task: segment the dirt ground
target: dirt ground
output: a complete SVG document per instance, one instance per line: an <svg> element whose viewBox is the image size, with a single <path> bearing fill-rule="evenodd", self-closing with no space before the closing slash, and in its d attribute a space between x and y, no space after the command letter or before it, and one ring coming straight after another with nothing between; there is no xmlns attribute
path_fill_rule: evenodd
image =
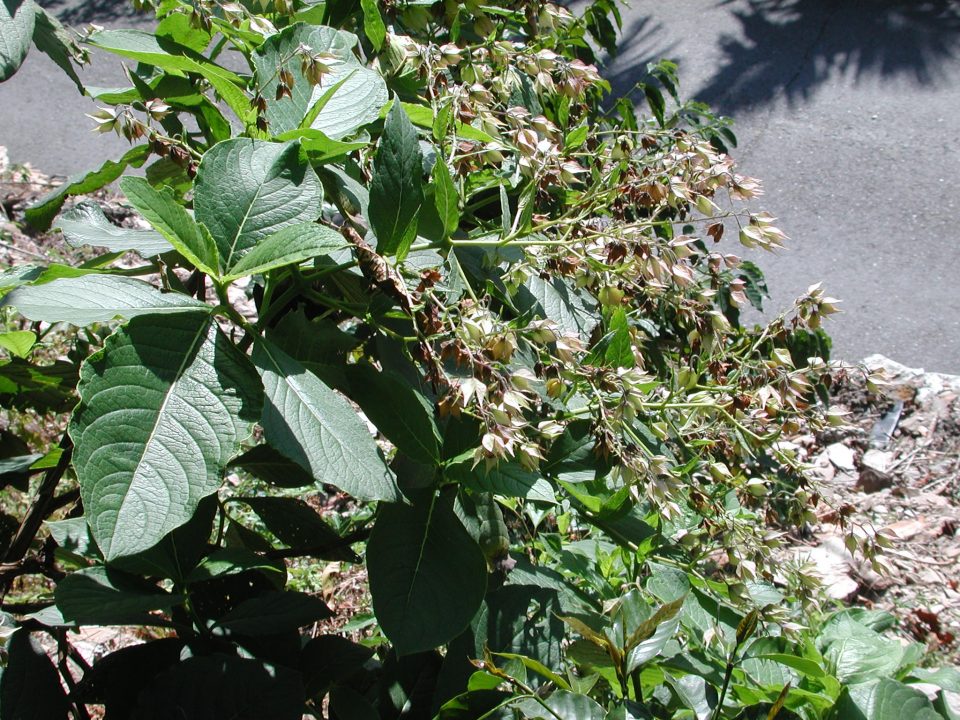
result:
<svg viewBox="0 0 960 720"><path fill-rule="evenodd" d="M847 411L848 427L794 440L814 467L823 499L817 511L821 520L809 542L791 547L791 553L814 564L832 598L889 611L899 618L901 632L956 663L960 658L960 534L960 376L940 375L906 367L880 355L870 356L862 362L870 370L882 369L888 383L879 393L868 392L861 372L847 372L834 390L834 406ZM868 564L854 559L844 546L842 531L835 525L840 514L849 526L880 533L891 541L881 558L886 571L879 575Z"/></svg>

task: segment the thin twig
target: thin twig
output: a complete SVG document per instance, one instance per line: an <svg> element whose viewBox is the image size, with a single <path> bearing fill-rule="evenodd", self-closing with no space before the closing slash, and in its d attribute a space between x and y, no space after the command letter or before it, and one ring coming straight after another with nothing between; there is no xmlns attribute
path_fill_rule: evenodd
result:
<svg viewBox="0 0 960 720"><path fill-rule="evenodd" d="M0 241L0 247L3 247L11 251L17 252L43 261L49 262L49 258L42 254L20 248L10 243L4 241Z"/></svg>
<svg viewBox="0 0 960 720"><path fill-rule="evenodd" d="M7 551L3 557L4 563L15 563L23 559L41 526L50 513L50 507L54 500L54 493L64 473L69 466L72 454L72 442L65 431L59 445L63 451L56 466L50 469L45 473L32 506L22 522Z"/></svg>

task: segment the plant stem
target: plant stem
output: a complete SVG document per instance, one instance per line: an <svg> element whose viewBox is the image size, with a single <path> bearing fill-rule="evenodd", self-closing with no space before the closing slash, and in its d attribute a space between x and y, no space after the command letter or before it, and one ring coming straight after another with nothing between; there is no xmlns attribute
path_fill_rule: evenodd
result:
<svg viewBox="0 0 960 720"><path fill-rule="evenodd" d="M63 475L69 466L72 455L72 441L65 431L58 446L63 450L56 466L47 470L39 487L35 499L3 557L4 563L14 563L20 561L25 555L47 515L54 496L55 491Z"/></svg>

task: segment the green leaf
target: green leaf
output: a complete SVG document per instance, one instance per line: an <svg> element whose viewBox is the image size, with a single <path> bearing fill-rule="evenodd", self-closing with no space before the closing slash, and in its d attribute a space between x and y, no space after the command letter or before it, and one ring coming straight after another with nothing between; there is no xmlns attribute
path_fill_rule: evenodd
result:
<svg viewBox="0 0 960 720"><path fill-rule="evenodd" d="M856 621L851 615L839 614L829 620L824 626L818 639L824 657L834 669L833 673L841 682L851 684L867 681L878 676L891 675L898 669L904 656L905 648L894 639L884 637L874 630Z"/></svg>
<svg viewBox="0 0 960 720"><path fill-rule="evenodd" d="M564 142L565 150L569 152L578 148L589 138L590 125L584 124L570 130L567 134Z"/></svg>
<svg viewBox="0 0 960 720"><path fill-rule="evenodd" d="M398 500L399 494L395 482L371 434L349 404L299 363L267 340L259 339L254 343L253 360L261 376L267 394L261 422L267 442L284 455L307 469L319 480L336 486L360 500Z"/></svg>
<svg viewBox="0 0 960 720"><path fill-rule="evenodd" d="M684 597L659 607L651 617L646 620L632 633L626 645L628 651L627 660L627 671L632 672L648 661L660 655L666 645L676 634L679 624L678 615L684 604Z"/></svg>
<svg viewBox="0 0 960 720"><path fill-rule="evenodd" d="M307 642L302 649L300 665L304 675L304 681L309 695L313 696L325 690L332 683L345 679L360 669L375 654L373 649L355 643L336 635L320 635Z"/></svg>
<svg viewBox="0 0 960 720"><path fill-rule="evenodd" d="M276 137L277 141L299 140L301 145L312 165L328 163L334 160L342 159L345 155L355 150L365 148L371 143L367 140L347 142L330 138L317 129L304 128L290 131Z"/></svg>
<svg viewBox="0 0 960 720"><path fill-rule="evenodd" d="M131 718L137 705L140 692L159 674L179 663L186 644L183 640L173 637L166 637L124 647L95 660L92 668L84 671L80 694L80 702L104 704L104 717L110 718L115 717Z"/></svg>
<svg viewBox="0 0 960 720"><path fill-rule="evenodd" d="M664 124L665 101L661 92L654 86L644 83L643 88L648 105L653 113L658 123L662 128Z"/></svg>
<svg viewBox="0 0 960 720"><path fill-rule="evenodd" d="M402 259L406 254L416 235L417 219L423 200L422 175L422 156L416 132L400 103L394 103L385 121L384 130L374 160L373 176L370 186L370 204L368 210L368 221L377 238L377 252L384 256L395 255Z"/></svg>
<svg viewBox="0 0 960 720"><path fill-rule="evenodd" d="M223 469L250 431L260 413L261 397L256 377L246 357L239 353L206 313L138 317L109 337L103 349L83 364L78 390L81 398L69 428L75 447L73 460L80 483L85 512L98 544L108 560L140 552L153 546L167 533L191 519L201 499L218 490Z"/></svg>
<svg viewBox="0 0 960 720"><path fill-rule="evenodd" d="M323 167L324 178L327 178L327 187L333 186L332 190L338 203L344 206L345 210L352 214L367 217L369 205L369 193L366 186L344 170L334 165Z"/></svg>
<svg viewBox="0 0 960 720"><path fill-rule="evenodd" d="M4 269L0 274L0 295L6 294L11 290L31 282L38 280L46 270L45 267L32 263L30 264L17 265Z"/></svg>
<svg viewBox="0 0 960 720"><path fill-rule="evenodd" d="M116 625L163 624L163 620L149 615L152 610L168 610L184 601L182 596L166 593L148 585L138 585L133 576L101 566L91 566L69 574L57 584L55 594L56 604L64 619L83 625Z"/></svg>
<svg viewBox="0 0 960 720"><path fill-rule="evenodd" d="M232 655L212 654L187 658L167 671L154 677L151 683L139 694L139 705L131 715L139 720L169 720L173 718L202 718L206 720L301 720L305 701L304 692L299 672L280 665L273 666L260 660L243 658Z"/></svg>
<svg viewBox="0 0 960 720"><path fill-rule="evenodd" d="M417 126L429 130L433 129L434 116L433 109L429 106L403 102L405 103L400 103L410 120ZM484 144L493 142L497 139L482 130L465 123L458 121L455 127L457 135L463 139L476 141Z"/></svg>
<svg viewBox="0 0 960 720"><path fill-rule="evenodd" d="M532 275L520 288L515 298L518 307L522 312L533 311L541 317L554 321L562 332L587 339L596 323L596 316L594 310L577 290L566 284L563 279L558 277L548 281L537 275Z"/></svg>
<svg viewBox="0 0 960 720"><path fill-rule="evenodd" d="M54 224L54 229L59 229L63 234L65 240L73 247L80 247L86 245L104 248L112 252L135 251L143 258L149 258L174 250L171 244L155 231L131 228L119 227L109 222L99 205L91 201L82 201L60 216Z"/></svg>
<svg viewBox="0 0 960 720"><path fill-rule="evenodd" d="M712 717L714 708L718 701L716 690L701 677L694 675L686 675L680 678L675 678L669 674L664 674L668 685L672 688L683 705L693 711L697 720L707 720Z"/></svg>
<svg viewBox="0 0 960 720"><path fill-rule="evenodd" d="M613 333L604 353L604 358L608 366L631 368L635 366L636 360L632 348L629 326L625 310L619 307L614 313L609 322L609 331Z"/></svg>
<svg viewBox="0 0 960 720"><path fill-rule="evenodd" d="M4 0L0 5L0 82L7 80L19 69L29 50L32 35L33 35L37 9L33 0Z"/></svg>
<svg viewBox="0 0 960 720"><path fill-rule="evenodd" d="M878 680L853 685L846 688L833 709L834 717L850 720L901 720L906 717L915 720L941 720L941 716L935 711L927 698L921 691L891 679L883 678Z"/></svg>
<svg viewBox="0 0 960 720"><path fill-rule="evenodd" d="M116 161L108 160L95 170L69 176L60 186L42 197L26 209L25 216L30 225L39 231L46 231L68 196L88 194L100 189L119 178L128 166L140 168L151 154L149 144L142 144L132 148Z"/></svg>
<svg viewBox="0 0 960 720"><path fill-rule="evenodd" d="M111 563L112 567L135 575L171 579L178 585L182 584L189 573L209 550L209 541L218 507L218 502L216 496L210 495L201 500L192 516L187 522L168 533L156 544L150 548L132 555L116 558Z"/></svg>
<svg viewBox="0 0 960 720"><path fill-rule="evenodd" d="M285 227L315 221L320 213L321 187L314 171L299 158L299 146L295 143L274 143L243 138L222 141L206 152L199 166L195 182L194 208L196 221L205 225L214 238L226 268L233 268L243 254L263 240Z"/></svg>
<svg viewBox="0 0 960 720"><path fill-rule="evenodd" d="M559 690L554 692L542 702L546 705L546 708L534 699L527 698L513 705L524 713L524 717L535 718L549 718L549 720L605 720L606 714L602 707L589 697L585 695L564 690Z"/></svg>
<svg viewBox="0 0 960 720"><path fill-rule="evenodd" d="M821 678L827 675L820 664L810 659L793 655L780 653L762 653L750 656L760 660L769 660L786 666L803 674L813 678Z"/></svg>
<svg viewBox="0 0 960 720"><path fill-rule="evenodd" d="M363 22L364 32L375 49L379 50L382 46L386 36L386 28L381 14L379 8L379 4L378 0L361 0L361 6L364 20Z"/></svg>
<svg viewBox="0 0 960 720"><path fill-rule="evenodd" d="M445 236L449 237L458 229L460 217L459 204L460 197L446 164L441 157L433 165L432 178L434 191L433 196L435 205L443 226Z"/></svg>
<svg viewBox="0 0 960 720"><path fill-rule="evenodd" d="M349 718L353 720L380 720L381 716L376 709L364 695L347 685L335 685L332 690L329 697L329 703L331 710L337 718Z"/></svg>
<svg viewBox="0 0 960 720"><path fill-rule="evenodd" d="M86 520L80 517L54 521L45 521L45 525L58 546L68 551L88 558L101 559L102 555L93 538Z"/></svg>
<svg viewBox="0 0 960 720"><path fill-rule="evenodd" d="M14 456L0 459L0 488L11 485L24 492L28 490L28 483L29 475L36 471L33 467L34 463L42 458L42 454L30 454Z"/></svg>
<svg viewBox="0 0 960 720"><path fill-rule="evenodd" d="M8 332L0 332L0 347L6 350L16 357L25 358L36 343L38 337L31 331L10 331Z"/></svg>
<svg viewBox="0 0 960 720"><path fill-rule="evenodd" d="M58 279L44 284L21 287L6 295L0 306L15 306L21 314L31 320L51 323L65 322L78 326L83 326L98 322L107 322L117 318L131 318L141 315L155 315L204 312L210 309L206 304L180 293L165 293L143 281L117 276L92 274L79 277Z"/></svg>
<svg viewBox="0 0 960 720"><path fill-rule="evenodd" d="M297 488L312 485L316 482L315 478L299 465L285 457L269 445L264 444L256 446L230 462L230 468L238 467L253 475L263 481L278 487L291 488Z"/></svg>
<svg viewBox="0 0 960 720"><path fill-rule="evenodd" d="M915 679L921 682L933 684L954 693L960 693L960 669L953 666L945 666L938 668L914 668L910 671L909 678Z"/></svg>
<svg viewBox="0 0 960 720"><path fill-rule="evenodd" d="M193 72L199 74L211 84L244 125L249 125L254 116L249 100L242 88L245 83L239 76L209 60L199 53L174 41L168 37L158 36L152 33L133 30L119 29L94 32L89 39L90 44L118 55L136 60L169 71Z"/></svg>
<svg viewBox="0 0 960 720"><path fill-rule="evenodd" d="M235 263L224 277L225 282L249 275L266 273L271 270L293 264L298 264L345 247L347 244L343 236L330 228L313 223L304 223L286 227L261 241Z"/></svg>
<svg viewBox="0 0 960 720"><path fill-rule="evenodd" d="M474 467L471 459L465 461L448 465L445 471L446 476L456 480L472 490L479 492L487 492L506 497L517 497L551 503L557 502L551 483L538 474L525 470L517 464L503 462L488 469L483 463Z"/></svg>
<svg viewBox="0 0 960 720"><path fill-rule="evenodd" d="M321 131L330 138L338 140L350 135L363 126L377 119L388 98L386 83L380 73L362 66L353 53L358 38L351 33L329 27L296 23L265 40L252 58L260 93L270 100L265 115L271 132L276 135L295 130L303 126L312 108L316 115L309 121L309 127ZM313 86L302 72L301 61L295 50L302 44L310 48L313 53L325 53L335 55L341 62L330 66L330 72L322 77L320 84ZM289 96L273 103L277 89L281 67L291 74L294 80ZM325 99L320 110L316 112L317 104L331 88L334 93Z"/></svg>
<svg viewBox="0 0 960 720"><path fill-rule="evenodd" d="M368 364L347 365L347 377L350 384L350 395L360 406L367 418L400 450L414 461L431 466L439 462L442 437L435 421L433 405L397 372L388 370L380 372Z"/></svg>
<svg viewBox="0 0 960 720"><path fill-rule="evenodd" d="M77 377L77 367L71 362L57 361L49 365L36 365L15 357L9 362L0 364L0 406L19 409L30 408L43 412L50 410L60 412L68 410L68 406L75 404L75 397L73 393Z"/></svg>
<svg viewBox="0 0 960 720"><path fill-rule="evenodd" d="M514 653L499 653L492 653L496 656L518 661L526 668L549 680L560 689L565 690L570 690L570 685L564 678L549 669L537 660L521 655Z"/></svg>
<svg viewBox="0 0 960 720"><path fill-rule="evenodd" d="M76 71L72 59L76 55L77 49L76 43L67 30L54 15L39 6L35 6L35 25L33 33L33 41L37 49L48 56L74 83L80 93L84 93L85 89Z"/></svg>
<svg viewBox="0 0 960 720"><path fill-rule="evenodd" d="M176 198L181 200L192 190L193 184L192 179L185 168L175 162L168 157L161 157L145 168L145 176L150 184L154 187L166 186L171 190Z"/></svg>
<svg viewBox="0 0 960 720"><path fill-rule="evenodd" d="M436 716L436 720L473 720L478 717L487 720L514 720L516 714L508 707L513 698L510 693L492 689L475 689L471 688L468 692L457 695L444 703Z"/></svg>
<svg viewBox="0 0 960 720"><path fill-rule="evenodd" d="M303 501L296 498L278 497L250 497L237 499L252 508L264 523L268 530L282 542L291 547L303 550L303 554L323 559L357 563L361 560L345 543L343 538L311 507Z"/></svg>
<svg viewBox="0 0 960 720"><path fill-rule="evenodd" d="M202 582L216 578L239 574L253 570L259 571L276 578L281 587L285 581L285 567L282 560L272 560L266 559L243 547L227 547L215 551L203 559L189 574L185 580L187 584Z"/></svg>
<svg viewBox="0 0 960 720"><path fill-rule="evenodd" d="M214 277L219 277L221 260L216 246L211 238L176 200L168 187L159 192L142 178L128 176L121 180L120 187L133 207L185 258L198 269Z"/></svg>
<svg viewBox="0 0 960 720"><path fill-rule="evenodd" d="M757 265L752 262L744 260L735 272L735 276L743 280L745 284L744 291L749 301L753 307L759 311L763 312L762 303L764 297L769 297L769 293L763 273Z"/></svg>
<svg viewBox="0 0 960 720"><path fill-rule="evenodd" d="M6 645L8 655L6 665L0 676L0 720L68 720L70 705L55 666L40 643L33 638L28 630L21 628L10 637ZM4 3L0 3L0 8L4 7ZM0 33L4 28L0 24Z"/></svg>
<svg viewBox="0 0 960 720"><path fill-rule="evenodd" d="M188 14L180 13L167 14L156 26L154 33L158 38L167 38L198 53L204 53L211 39L211 33L196 25Z"/></svg>
<svg viewBox="0 0 960 720"><path fill-rule="evenodd" d="M374 612L384 632L394 645L398 654L405 655L431 649L451 640L464 630L482 603L486 588L486 564L482 551L464 528L448 503L434 495L428 501L414 505L389 504L381 508L367 547L367 562Z"/></svg>
<svg viewBox="0 0 960 720"><path fill-rule="evenodd" d="M216 622L219 628L240 634L253 636L277 634L290 631L295 631L304 626L332 616L332 612L322 600L304 593L292 591L274 591L242 602Z"/></svg>

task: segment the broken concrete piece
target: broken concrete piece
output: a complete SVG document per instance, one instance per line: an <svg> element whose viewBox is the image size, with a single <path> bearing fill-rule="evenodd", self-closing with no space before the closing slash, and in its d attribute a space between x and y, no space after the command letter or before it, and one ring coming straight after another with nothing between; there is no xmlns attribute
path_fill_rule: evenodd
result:
<svg viewBox="0 0 960 720"><path fill-rule="evenodd" d="M841 443L835 443L828 446L826 450L831 463L839 469L849 471L853 471L856 469L855 456L853 449Z"/></svg>
<svg viewBox="0 0 960 720"><path fill-rule="evenodd" d="M889 451L883 451L875 449L868 449L861 459L861 466L868 466L881 472L887 472L892 462L893 457L893 453Z"/></svg>

